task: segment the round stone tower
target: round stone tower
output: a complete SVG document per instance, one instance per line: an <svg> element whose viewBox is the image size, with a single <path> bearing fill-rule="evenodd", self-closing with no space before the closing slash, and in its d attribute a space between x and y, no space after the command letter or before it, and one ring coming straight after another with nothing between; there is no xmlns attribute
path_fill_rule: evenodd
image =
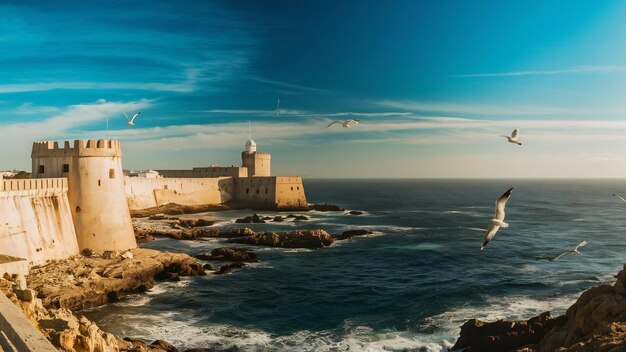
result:
<svg viewBox="0 0 626 352"><path fill-rule="evenodd" d="M33 144L32 159L32 178L53 177L68 177L68 197L80 250L87 248L99 252L110 250L125 250L137 247L126 197L123 175L121 146L118 140L75 140L72 147L66 140L62 149L56 142L37 142Z"/></svg>
<svg viewBox="0 0 626 352"><path fill-rule="evenodd" d="M256 151L256 143L250 138L245 144L245 149L242 153L242 166L247 168L249 177L256 176L271 176L271 154L267 153L260 153Z"/></svg>

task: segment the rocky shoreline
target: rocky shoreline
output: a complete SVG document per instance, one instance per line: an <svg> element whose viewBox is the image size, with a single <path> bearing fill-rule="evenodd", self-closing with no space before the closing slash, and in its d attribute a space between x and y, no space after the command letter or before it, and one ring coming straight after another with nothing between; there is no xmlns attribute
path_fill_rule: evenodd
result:
<svg viewBox="0 0 626 352"><path fill-rule="evenodd" d="M486 351L501 352L511 351L520 352L601 352L599 351L616 352L626 351L626 266L617 274L615 284L597 286L583 292L574 304L568 308L565 315L554 318L547 312L531 319L520 321L500 321L488 323L473 319L465 323L461 328L461 334L452 350L462 350L466 352Z"/></svg>
<svg viewBox="0 0 626 352"><path fill-rule="evenodd" d="M77 313L84 309L99 306L115 301L128 294L144 291L154 286L156 280L179 280L181 276L207 275L204 267L188 254L163 252L155 250L138 248L124 253L109 252L75 256L65 260L52 261L44 265L31 268L27 277L28 289L19 289L16 279L7 275L0 280L0 290L23 311L25 316L51 341L54 346L63 351L87 352L106 351L159 352L178 352L176 348L165 341L159 340L149 343L139 339L127 337L123 339L102 331L97 325Z"/></svg>

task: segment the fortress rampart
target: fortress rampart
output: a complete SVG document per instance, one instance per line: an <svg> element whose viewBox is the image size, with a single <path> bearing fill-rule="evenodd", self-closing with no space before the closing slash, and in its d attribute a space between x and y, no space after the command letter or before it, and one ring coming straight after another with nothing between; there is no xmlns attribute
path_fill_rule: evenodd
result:
<svg viewBox="0 0 626 352"><path fill-rule="evenodd" d="M66 258L87 248L99 252L135 248L136 244L129 209L141 209L173 203L184 205L229 204L235 207L274 210L286 210L307 209L307 204L301 176L271 176L271 154L258 152L254 141L248 141L242 156L242 167L199 167L188 170L160 170L164 178L123 177L121 143L114 140L78 140L71 142L34 142L32 150L32 179L0 180L0 254L23 258L31 265L44 263L48 260Z"/></svg>
<svg viewBox="0 0 626 352"><path fill-rule="evenodd" d="M5 180L0 180L0 251L4 254L26 259L30 264L41 264L50 259L61 259L79 253L77 240L67 195L68 189L68 183L66 178Z"/></svg>
<svg viewBox="0 0 626 352"><path fill-rule="evenodd" d="M126 194L129 206L131 210L142 209L164 205L170 203L189 205L220 204L229 202L232 198L232 192L234 189L233 179L228 177L208 178L161 178L153 179L134 177L125 177Z"/></svg>

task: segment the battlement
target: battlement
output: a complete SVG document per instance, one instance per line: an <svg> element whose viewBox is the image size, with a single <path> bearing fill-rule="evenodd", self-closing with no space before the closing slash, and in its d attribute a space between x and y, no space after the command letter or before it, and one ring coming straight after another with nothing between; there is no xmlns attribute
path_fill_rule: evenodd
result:
<svg viewBox="0 0 626 352"><path fill-rule="evenodd" d="M64 141L62 147L56 141L42 141L33 143L31 158L62 157L121 157L122 155L120 142L117 140L75 140L71 143L70 141Z"/></svg>
<svg viewBox="0 0 626 352"><path fill-rule="evenodd" d="M244 152L241 153L245 155L251 155L249 156L256 155L266 157L271 157L271 153L265 152L256 152L248 153L244 151Z"/></svg>
<svg viewBox="0 0 626 352"><path fill-rule="evenodd" d="M41 178L39 179L22 179L0 180L0 191L5 192L28 191L45 191L53 193L59 191L67 191L68 187L68 182L67 178Z"/></svg>

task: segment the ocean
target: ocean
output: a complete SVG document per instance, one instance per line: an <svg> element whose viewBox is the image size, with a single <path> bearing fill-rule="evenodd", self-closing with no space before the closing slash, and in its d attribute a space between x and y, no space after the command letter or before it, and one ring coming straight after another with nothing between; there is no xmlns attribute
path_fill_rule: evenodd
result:
<svg viewBox="0 0 626 352"><path fill-rule="evenodd" d="M548 310L561 315L585 289L601 284L611 283L626 260L626 204L612 194L626 193L626 180L304 180L309 203L332 203L350 210L364 211L364 215L348 215L343 212L307 212L311 220L298 223L234 224L236 218L251 215L252 211L224 211L185 216L218 220L217 226L248 226L255 230L324 229L333 235L352 229L370 229L374 234L339 242L328 248L315 250L254 247L261 261L227 275L186 278L179 282L161 282L148 292L129 296L119 302L84 313L107 332L150 340L163 339L180 348L212 348L217 351L440 351L443 339L453 342L458 336L462 324L469 319L527 319ZM485 229L494 214L494 202L508 187L515 187L506 207L506 221L511 227L500 230L484 251L480 251ZM182 241L160 238L141 247L195 254L228 245L219 241ZM576 255L570 255L554 262L535 260L536 256L555 255L584 241L590 242ZM272 212L258 212L263 215L277 214Z"/></svg>

